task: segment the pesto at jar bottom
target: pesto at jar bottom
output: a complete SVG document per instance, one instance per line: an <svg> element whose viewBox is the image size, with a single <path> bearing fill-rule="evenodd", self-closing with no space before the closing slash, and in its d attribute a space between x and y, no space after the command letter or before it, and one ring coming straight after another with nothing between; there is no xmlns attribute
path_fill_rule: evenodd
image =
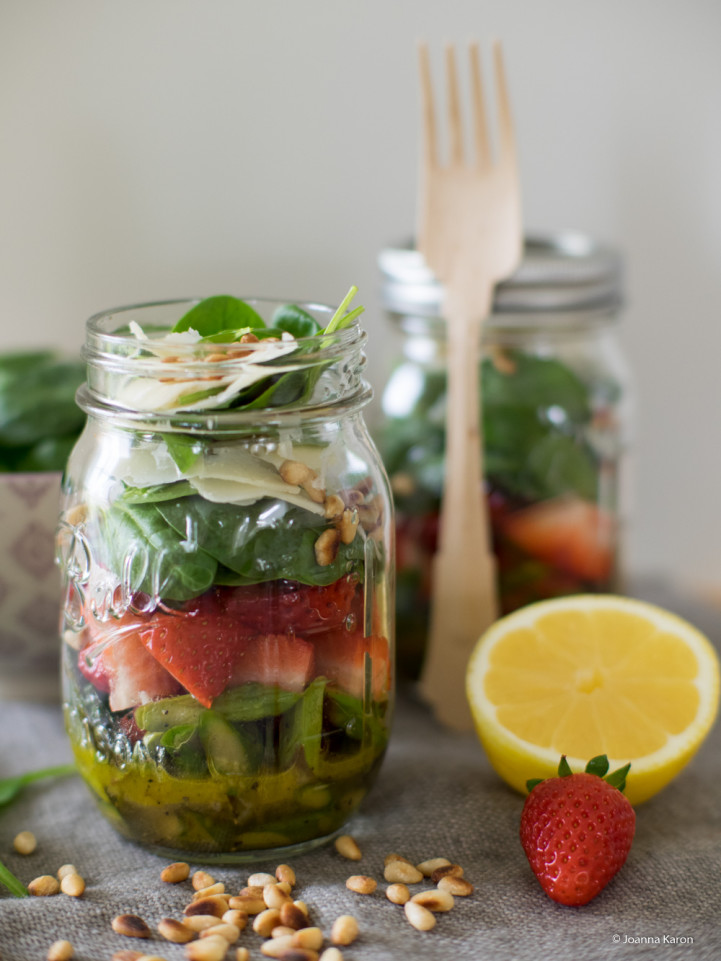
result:
<svg viewBox="0 0 721 961"><path fill-rule="evenodd" d="M66 725L78 767L103 812L121 834L152 849L179 856L200 854L217 861L241 861L286 849L313 847L333 836L358 807L373 782L386 749L389 722L388 693L389 665L387 640L342 629L313 635L318 667L327 671L305 676L304 683L281 685L253 680L228 687L208 705L182 691L113 712L94 663L89 671L87 654L65 645L64 672ZM295 645L308 643L290 636L265 638L245 650L256 657L292 656ZM115 658L132 656L133 634L116 634L103 650L115 650ZM352 597L362 596L357 587Z"/></svg>

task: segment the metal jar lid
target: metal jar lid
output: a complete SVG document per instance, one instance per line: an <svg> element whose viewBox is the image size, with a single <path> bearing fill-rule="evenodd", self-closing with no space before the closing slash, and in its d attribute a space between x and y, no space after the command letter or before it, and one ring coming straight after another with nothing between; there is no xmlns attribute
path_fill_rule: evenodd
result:
<svg viewBox="0 0 721 961"><path fill-rule="evenodd" d="M555 234L526 236L522 261L516 272L507 280L497 286L494 301L493 315L544 313L562 313L592 311L604 314L617 310L622 300L621 256L613 248L598 244L582 233L564 232ZM440 314L441 286L425 263L420 253L410 244L381 251L378 260L383 279L381 295L384 308L390 312L435 318Z"/></svg>

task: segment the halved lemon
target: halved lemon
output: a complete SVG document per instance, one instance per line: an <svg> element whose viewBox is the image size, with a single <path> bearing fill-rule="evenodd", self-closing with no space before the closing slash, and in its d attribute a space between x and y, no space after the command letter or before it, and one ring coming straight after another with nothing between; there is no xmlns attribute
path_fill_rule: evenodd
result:
<svg viewBox="0 0 721 961"><path fill-rule="evenodd" d="M633 805L647 800L672 780L694 755L713 724L719 705L719 658L710 641L689 622L655 605L614 595L577 595L534 603L500 619L478 640L467 669L467 694L480 740L496 772L513 787L524 793L526 779L555 776L560 755L565 753L572 769L581 771L592 756L607 754L612 770L631 761L625 793Z"/></svg>

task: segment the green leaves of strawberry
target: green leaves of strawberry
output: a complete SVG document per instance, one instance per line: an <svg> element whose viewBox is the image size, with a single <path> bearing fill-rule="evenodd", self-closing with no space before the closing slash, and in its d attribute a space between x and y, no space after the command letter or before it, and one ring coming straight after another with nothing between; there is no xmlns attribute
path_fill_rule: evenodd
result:
<svg viewBox="0 0 721 961"><path fill-rule="evenodd" d="M603 779L612 786L623 792L626 785L626 778L631 766L630 762L617 770L606 776L610 766L607 756L603 754L590 759L585 768L585 773L595 775ZM565 755L561 755L558 768L558 777L570 777L573 773ZM541 778L527 779L526 786L529 793L539 784L546 780Z"/></svg>

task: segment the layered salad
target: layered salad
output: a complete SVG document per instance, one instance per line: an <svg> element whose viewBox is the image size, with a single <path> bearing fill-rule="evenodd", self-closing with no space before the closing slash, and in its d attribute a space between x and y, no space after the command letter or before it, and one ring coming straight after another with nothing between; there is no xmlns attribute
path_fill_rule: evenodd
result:
<svg viewBox="0 0 721 961"><path fill-rule="evenodd" d="M311 310L283 304L266 320L252 304L225 296L198 302L169 329L158 330L131 315L120 334L131 347L131 364L98 363L88 379L110 399L101 412L89 401L90 421L70 461L57 546L68 585L62 630L67 725L77 762L101 805L122 833L157 849L223 856L296 845L332 835L356 808L368 790L387 744L392 690L388 496L383 472L364 445L358 417L303 415L315 405L331 363L325 354L356 321L347 299L323 327Z"/></svg>

